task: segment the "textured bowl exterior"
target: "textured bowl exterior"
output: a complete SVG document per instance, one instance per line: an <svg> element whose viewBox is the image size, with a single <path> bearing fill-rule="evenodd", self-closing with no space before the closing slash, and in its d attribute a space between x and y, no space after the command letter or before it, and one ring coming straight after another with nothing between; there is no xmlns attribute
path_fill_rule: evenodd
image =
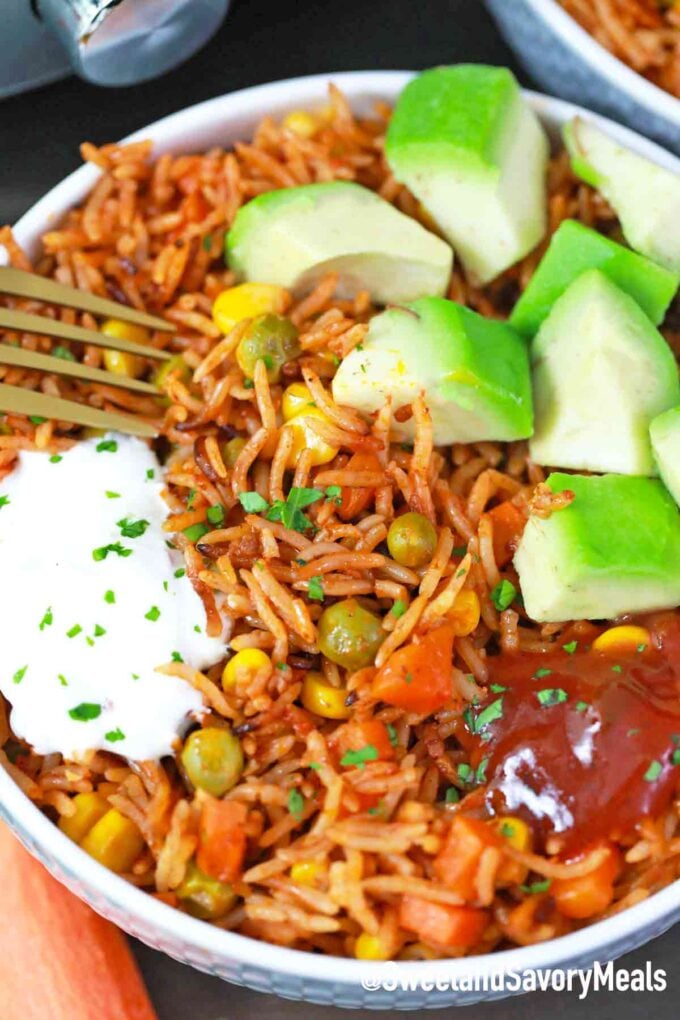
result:
<svg viewBox="0 0 680 1020"><path fill-rule="evenodd" d="M484 977L504 971L523 972L539 969L588 968L595 960L605 963L663 933L680 918L680 881L615 917L547 943L461 960L376 964L323 956L270 945L207 925L163 904L102 867L71 842L30 802L0 767L0 814L27 848L65 886L127 932L181 962L227 981L288 998L338 1006L404 1010L469 1004L485 999L503 998L509 991L446 988L443 982ZM157 122L131 137L153 139L156 153L199 150L215 145L227 145L247 135L264 114L279 116L299 106L313 107L324 103L329 77L343 90L355 109L368 111L375 99L394 101L412 74L408 72L358 72L315 76L261 86L214 99ZM94 167L84 167L68 177L36 204L15 227L16 238L31 254L37 251L41 234L59 221L68 209L83 199L99 175ZM530 102L552 135L576 113L593 116L568 104L536 94L527 94ZM680 160L628 130L593 117L624 144L680 173ZM378 975L389 976L388 988L373 990ZM438 982L442 989L427 991L417 984Z"/></svg>
<svg viewBox="0 0 680 1020"><path fill-rule="evenodd" d="M487 5L506 40L528 72L547 91L612 117L653 138L680 155L680 100L662 90L618 60L588 34L553 0L486 0Z"/></svg>

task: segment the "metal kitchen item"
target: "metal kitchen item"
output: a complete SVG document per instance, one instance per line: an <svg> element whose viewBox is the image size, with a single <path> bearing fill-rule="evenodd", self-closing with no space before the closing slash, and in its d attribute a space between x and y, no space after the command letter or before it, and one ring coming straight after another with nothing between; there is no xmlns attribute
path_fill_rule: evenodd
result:
<svg viewBox="0 0 680 1020"><path fill-rule="evenodd" d="M0 96L39 85L74 71L93 83L111 86L129 85L158 76L186 59L207 42L220 25L228 9L230 0L2 0L4 29L0 34Z"/></svg>

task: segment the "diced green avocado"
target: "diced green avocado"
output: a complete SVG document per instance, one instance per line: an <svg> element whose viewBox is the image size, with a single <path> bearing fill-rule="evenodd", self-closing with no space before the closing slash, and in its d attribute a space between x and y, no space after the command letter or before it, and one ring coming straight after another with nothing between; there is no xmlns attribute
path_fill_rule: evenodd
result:
<svg viewBox="0 0 680 1020"><path fill-rule="evenodd" d="M600 191L618 215L625 238L631 246L676 274L680 274L680 175L645 158L617 142L591 122L576 117L564 128L564 136L575 173Z"/></svg>
<svg viewBox="0 0 680 1020"><path fill-rule="evenodd" d="M662 480L676 501L680 506L680 406L671 409L656 417L650 425L650 435L654 454Z"/></svg>
<svg viewBox="0 0 680 1020"><path fill-rule="evenodd" d="M530 446L531 458L539 464L602 472L613 471L623 474L656 475L649 434L649 423L658 414L680 402L677 364L669 346L634 300L595 268L579 276L558 300L532 343L531 351L536 423Z"/></svg>
<svg viewBox="0 0 680 1020"><path fill-rule="evenodd" d="M373 318L361 349L355 348L342 362L332 383L335 401L370 414L383 407L389 396L393 411L411 402L423 392L432 418L435 445L488 440L515 440L530 436L532 429L532 404L528 354L524 341L507 324L484 318L463 306L444 299L429 296L402 307L392 308ZM413 418L401 422L393 418L393 433L396 438L412 439L415 434Z"/></svg>
<svg viewBox="0 0 680 1020"><path fill-rule="evenodd" d="M556 494L570 489L574 494L573 502L544 518L531 514L514 557L527 616L539 623L584 619L611 619L623 613L646 612L680 605L680 517L679 510L659 480L618 475L586 476L554 473L547 480L548 487Z"/></svg>
<svg viewBox="0 0 680 1020"><path fill-rule="evenodd" d="M453 245L473 283L485 284L537 246L546 231L546 193L545 176L549 144L536 116L524 102L513 74L507 69L477 65L460 65L427 70L408 84L398 100L387 134L385 155L396 178L408 186Z"/></svg>
<svg viewBox="0 0 680 1020"><path fill-rule="evenodd" d="M589 269L598 269L620 288L634 298L655 325L663 321L667 309L678 287L678 278L672 273L653 262L580 223L569 219L562 222L554 234L546 251L524 292L513 309L510 320L514 328L527 337L533 337L559 297L580 274Z"/></svg>
<svg viewBox="0 0 680 1020"><path fill-rule="evenodd" d="M351 297L361 290L367 290L375 302L383 304L404 302L429 294L444 295L451 273L453 254L448 244L370 190L352 182L334 181L266 192L253 199L240 209L226 238L227 263L245 280L278 284L298 293L314 285L325 273L336 272L340 275L338 291L341 297Z"/></svg>

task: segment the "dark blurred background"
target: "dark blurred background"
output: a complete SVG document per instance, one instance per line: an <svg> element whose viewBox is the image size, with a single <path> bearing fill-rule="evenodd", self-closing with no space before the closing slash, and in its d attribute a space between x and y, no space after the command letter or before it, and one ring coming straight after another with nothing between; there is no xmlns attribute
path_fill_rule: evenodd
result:
<svg viewBox="0 0 680 1020"><path fill-rule="evenodd" d="M221 30L205 48L184 65L154 81L127 89L110 90L93 86L73 77L30 93L0 101L0 222L14 222L33 202L79 164L78 146L83 139L98 144L118 139L169 113L219 94L277 79L322 72L367 69L416 69L448 62L486 62L510 66L524 84L531 84L519 70L480 0L235 0ZM321 1020L329 1015L340 1018L340 1010L284 1001L222 983L181 965L137 943L134 948L161 1020L233 1020L257 1015L262 1020ZM620 966L641 967L648 958L668 971L669 985L666 993L594 993L581 1003L575 994L543 993L461 1009L459 1015L466 1020L545 1020L548 1016L563 1020L674 1020L679 1015L674 965L680 948L680 928L620 961ZM358 1012L347 1016L385 1018L395 1014ZM425 1012L409 1015L424 1019Z"/></svg>

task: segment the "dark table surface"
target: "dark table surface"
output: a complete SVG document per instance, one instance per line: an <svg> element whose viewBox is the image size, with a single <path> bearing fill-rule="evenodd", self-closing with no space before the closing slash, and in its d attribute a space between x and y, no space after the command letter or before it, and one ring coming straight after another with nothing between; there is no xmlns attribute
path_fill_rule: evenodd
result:
<svg viewBox="0 0 680 1020"><path fill-rule="evenodd" d="M526 85L531 83L520 71L479 0L342 0L324 3L314 0L236 0L221 31L204 50L180 68L155 81L126 90L104 90L71 78L36 92L0 102L0 222L13 222L40 196L79 164L78 145L84 138L98 144L117 139L162 116L202 100L249 85L299 75L343 70L420 68L440 63L463 61L510 65ZM541 993L462 1009L460 1016L498 1020L523 1017L595 1020L631 1020L650 1016L657 1020L678 1016L674 962L680 949L680 926L670 933L620 961L619 966L641 967L647 959L668 972L668 989L659 993L596 992L580 1002L575 993ZM316 1020L336 1010L289 1002L224 984L181 965L137 943L134 948L161 1020L231 1020L256 1014L263 1020L289 1018ZM386 1012L353 1015L387 1017Z"/></svg>

